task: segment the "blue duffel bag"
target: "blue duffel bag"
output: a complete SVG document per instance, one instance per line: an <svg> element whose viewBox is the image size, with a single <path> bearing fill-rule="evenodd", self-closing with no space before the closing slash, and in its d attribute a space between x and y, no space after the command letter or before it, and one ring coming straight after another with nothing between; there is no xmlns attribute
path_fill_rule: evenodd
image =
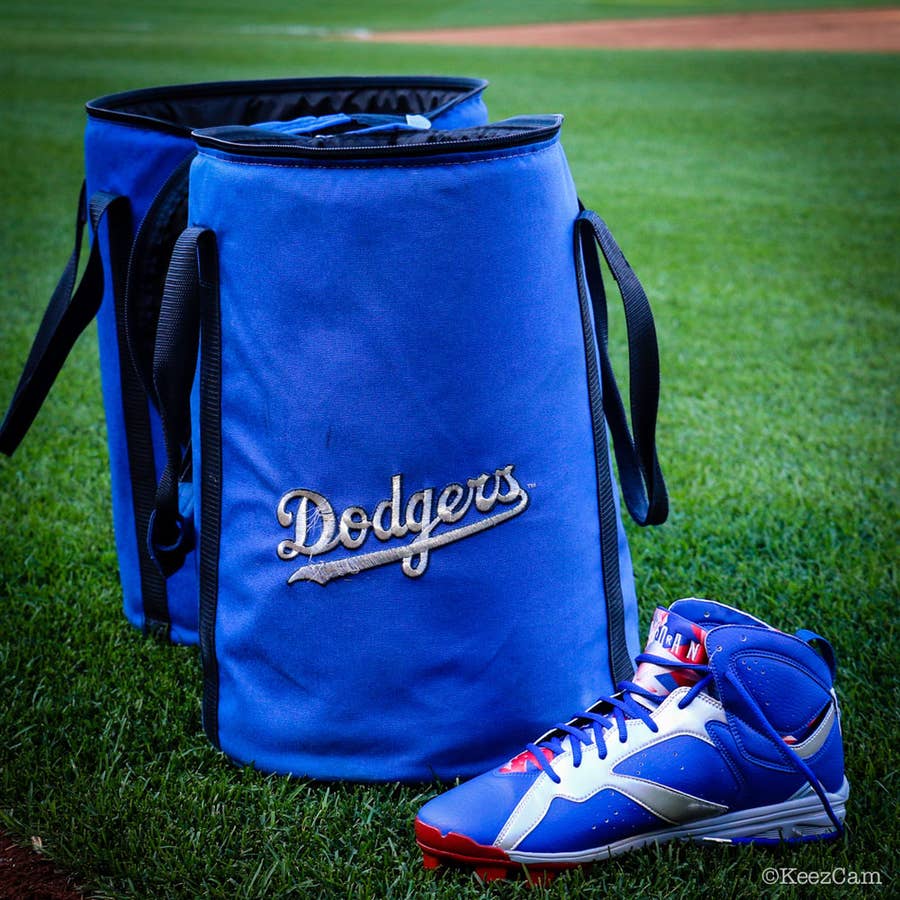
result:
<svg viewBox="0 0 900 900"><path fill-rule="evenodd" d="M626 505L641 525L664 521L668 503L654 448L659 378L655 330L645 294L601 219L581 208L559 138L561 116L535 116L464 129L384 131L362 135L336 131L223 127L194 132L199 151L190 172L190 226L176 242L163 301L153 367L170 449L154 524L166 534L176 513L172 476L185 467L178 435L191 430L194 489L199 499L200 639L204 670L203 720L210 739L233 760L269 771L327 779L414 780L472 775L506 758L550 722L565 718L630 674L638 647L636 595L606 432L612 433ZM609 362L603 283L597 241L623 295L629 336L632 436ZM197 367L192 394L183 390Z"/></svg>
<svg viewBox="0 0 900 900"><path fill-rule="evenodd" d="M143 89L103 97L88 103L85 148L86 183L79 201L75 249L48 307L0 433L0 450L10 456L26 433L77 337L97 315L101 372L108 436L115 535L126 617L134 626L167 635L174 642L197 643L197 582L192 521L192 493L190 471L176 473L181 533L168 539L181 557L167 569L151 557L146 538L164 455L151 368L157 318L167 264L174 242L187 223L188 168L195 151L191 130L216 125L327 117L344 130L373 131L424 127L432 122L448 128L484 123L488 117L481 96L487 82L477 79L438 77L333 77L182 85ZM83 227L89 219L94 237L82 281L75 287Z"/></svg>

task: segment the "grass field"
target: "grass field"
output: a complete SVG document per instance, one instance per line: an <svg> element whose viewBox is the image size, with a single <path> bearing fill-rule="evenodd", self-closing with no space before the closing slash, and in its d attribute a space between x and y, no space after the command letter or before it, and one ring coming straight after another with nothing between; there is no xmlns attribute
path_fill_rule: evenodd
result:
<svg viewBox="0 0 900 900"><path fill-rule="evenodd" d="M564 142L581 196L606 218L647 288L657 316L663 371L660 451L672 495L672 514L664 528L631 533L644 625L655 604L693 593L736 604L786 629L808 626L831 638L837 650L850 791L847 835L841 843L790 850L670 845L563 876L545 892L516 883L484 887L471 874L423 872L412 838L413 814L438 787L324 785L269 777L232 767L210 748L200 728L199 663L194 650L160 645L133 632L120 615L95 335L82 339L26 442L13 460L0 463L0 825L24 839L40 834L47 855L82 874L97 895L115 897L592 897L795 896L798 888L763 885L766 867L881 872L883 896L896 895L897 771L897 382L900 186L899 57L882 56L433 49L327 43L248 27L283 23L354 27L584 17L605 12L599 4L480 3L418 4L300 4L246 3L161 4L120 13L112 3L28 4L2 1L5 25L0 34L0 404L10 396L46 299L70 250L72 213L81 178L82 101L92 96L142 85L211 79L377 72L479 75L492 80L486 99L494 118L525 112L565 112ZM641 14L704 8L772 8L777 3L636 3L608 6ZM845 897L878 893L844 887Z"/></svg>
<svg viewBox="0 0 900 900"><path fill-rule="evenodd" d="M429 0L380 3L373 0L335 0L319 4L286 0L265 0L250 7L242 0L196 0L190 3L167 0L127 4L109 0L75 4L62 0L44 0L38 4L23 0L3 0L4 21L17 27L36 28L45 32L49 23L65 35L78 30L111 32L122 28L155 32L194 26L204 31L253 33L274 26L305 26L340 29L366 28L370 29L442 27L466 25L555 21L574 21L601 18L642 17L741 11L775 11L787 9L877 7L892 6L891 0L608 0L570 0L566 3L543 0L469 0Z"/></svg>

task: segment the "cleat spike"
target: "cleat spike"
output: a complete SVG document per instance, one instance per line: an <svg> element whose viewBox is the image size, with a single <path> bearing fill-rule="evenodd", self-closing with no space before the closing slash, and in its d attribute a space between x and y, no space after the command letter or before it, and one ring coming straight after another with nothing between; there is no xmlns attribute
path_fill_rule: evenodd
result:
<svg viewBox="0 0 900 900"><path fill-rule="evenodd" d="M423 856L423 869L430 870L437 869L440 865L440 861L438 857L423 850L422 852Z"/></svg>
<svg viewBox="0 0 900 900"><path fill-rule="evenodd" d="M484 882L488 882L505 879L507 876L507 871L505 867L479 866L474 869L476 873Z"/></svg>

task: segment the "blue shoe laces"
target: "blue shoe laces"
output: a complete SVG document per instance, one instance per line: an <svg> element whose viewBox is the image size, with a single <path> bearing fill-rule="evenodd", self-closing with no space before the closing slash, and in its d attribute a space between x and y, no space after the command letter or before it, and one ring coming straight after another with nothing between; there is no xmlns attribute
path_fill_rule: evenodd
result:
<svg viewBox="0 0 900 900"><path fill-rule="evenodd" d="M827 815L836 828L837 836L841 836L844 831L843 825L837 817L819 780L804 760L785 742L765 716L763 711L753 696L739 680L726 671L724 676L740 694L750 708L754 711L758 724L769 737L784 759L803 775L818 797Z"/></svg>
<svg viewBox="0 0 900 900"><path fill-rule="evenodd" d="M617 684L615 696L601 696L593 708L605 705L611 708L605 713L586 711L579 714L573 721L585 723L581 726L568 723L558 723L553 730L553 736L544 741L527 744L525 749L532 755L528 762L546 773L554 783L560 784L561 778L552 767L552 759L564 751L563 741L568 736L573 758L573 768L579 768L582 758L582 746L596 744L599 758L605 760L607 753L603 732L617 726L620 743L628 741L626 719L641 719L654 734L660 729L651 717L652 711L633 698L642 697L657 706L667 697L654 694L632 681L622 681ZM749 692L739 681L726 672L725 676L741 695L755 715L756 722L769 737L781 756L803 776L817 795L839 836L843 834L844 828L834 812L823 787L808 765L783 739L767 719L759 705ZM639 665L644 662L676 670L694 671L702 676L678 702L678 709L686 708L714 677L708 665L684 663L643 653L634 660Z"/></svg>
<svg viewBox="0 0 900 900"><path fill-rule="evenodd" d="M552 767L551 758L564 751L562 742L568 735L573 755L573 767L579 768L582 757L582 746L596 744L599 757L603 760L607 754L606 745L601 733L617 725L620 742L625 743L627 739L626 719L641 719L653 733L659 732L658 725L651 717L652 711L637 701L634 697L642 697L657 706L669 695L661 696L653 693L632 681L621 681L616 686L616 694L612 696L601 696L593 708L608 704L611 709L604 713L586 711L579 714L573 721L584 721L583 727L568 723L558 723L552 730L557 733L547 740L526 745L533 758L529 761L545 772L557 784L562 780ZM694 671L703 676L678 703L679 708L685 708L703 690L713 677L708 665L683 663L649 654L642 653L637 656L635 662L639 665L644 662L674 670ZM550 758L544 753L545 749L551 751Z"/></svg>

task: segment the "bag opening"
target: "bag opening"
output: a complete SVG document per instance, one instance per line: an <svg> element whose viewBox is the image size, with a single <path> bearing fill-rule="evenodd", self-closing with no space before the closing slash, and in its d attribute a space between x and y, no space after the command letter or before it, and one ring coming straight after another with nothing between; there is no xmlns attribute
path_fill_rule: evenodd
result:
<svg viewBox="0 0 900 900"><path fill-rule="evenodd" d="M488 83L482 79L429 77L385 77L381 78L338 77L330 78L269 80L194 84L143 89L104 96L87 102L88 115L186 135L192 131L227 124L248 125L262 121L295 119L304 116L323 116L341 112L352 114L435 114L482 92Z"/></svg>
<svg viewBox="0 0 900 900"><path fill-rule="evenodd" d="M226 126L194 131L193 136L198 145L230 153L270 156L297 156L326 154L330 156L376 156L398 154L413 155L486 150L533 144L554 138L560 130L563 120L562 115L537 115L511 118L486 125L448 130L434 129L410 129L346 131L340 129L318 133L291 134L280 131L267 131L258 127Z"/></svg>

